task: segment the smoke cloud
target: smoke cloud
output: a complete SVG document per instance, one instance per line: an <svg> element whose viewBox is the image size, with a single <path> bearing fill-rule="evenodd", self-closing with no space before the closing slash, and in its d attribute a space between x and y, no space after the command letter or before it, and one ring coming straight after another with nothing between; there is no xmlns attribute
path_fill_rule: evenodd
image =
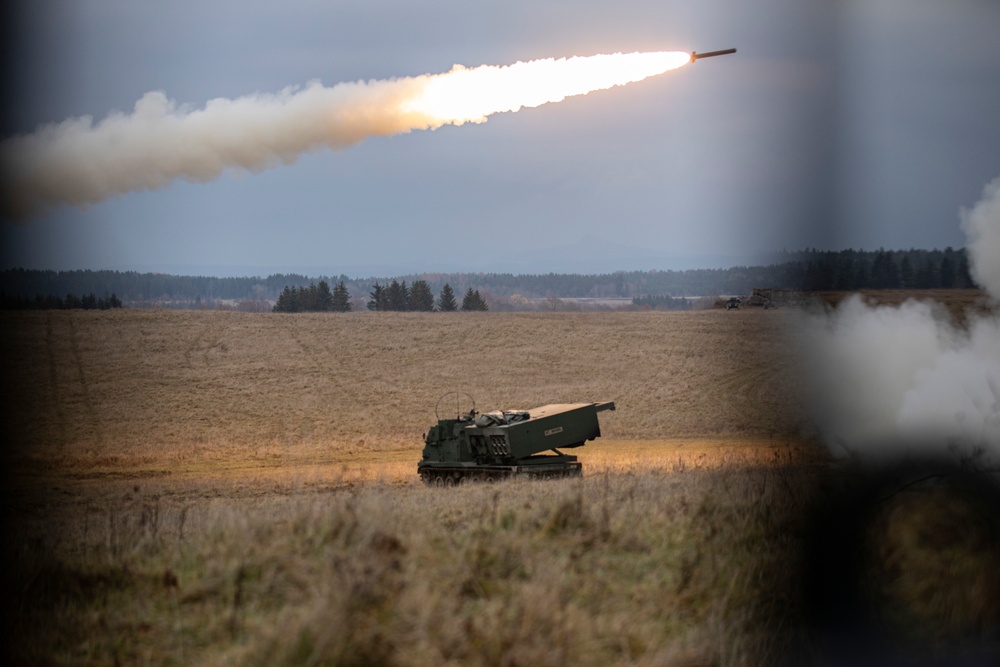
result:
<svg viewBox="0 0 1000 667"><path fill-rule="evenodd" d="M993 461L1000 461L1000 316L967 315L967 327L953 326L942 306L912 299L898 307L866 305L859 295L853 295L833 311L807 315L804 322L809 377L814 381L814 416L826 442L835 453L856 455L865 460L876 461L912 456L984 456ZM985 187L982 200L970 210L959 213L968 239L972 276L996 299L1000 298L1000 177Z"/></svg>
<svg viewBox="0 0 1000 667"><path fill-rule="evenodd" d="M989 292L995 300L1000 301L1000 176L985 186L982 199L970 210L963 209L961 213L962 227L969 240L970 270L975 281Z"/></svg>
<svg viewBox="0 0 1000 667"><path fill-rule="evenodd" d="M301 90L287 89L277 94L212 100L202 109L193 110L179 106L162 92L150 92L137 101L132 114L113 113L95 125L89 116L40 127L34 134L7 139L0 150L3 179L2 214L18 220L43 213L60 204L85 205L131 191L162 188L178 179L194 182L207 182L218 178L226 168L239 168L252 172L294 162L301 154L325 148L344 148L371 136L393 134L431 126L431 119L398 111L399 101L413 94L419 82L411 81L342 84L329 89L313 82Z"/></svg>
<svg viewBox="0 0 1000 667"><path fill-rule="evenodd" d="M214 99L198 110L177 104L162 92L150 92L138 100L131 114L116 112L95 124L92 117L82 117L40 127L35 133L8 138L0 146L0 215L19 221L63 205L85 206L131 191L162 188L177 180L202 183L216 179L229 168L254 172L295 162L300 155L325 149L341 150L365 139L470 122L484 122L490 114L518 110L640 80L682 66L691 57L683 51L603 55L521 62L508 66L456 67L448 73L379 81L344 83L327 88L315 81L300 89L291 87L276 94L257 94L234 99Z"/></svg>

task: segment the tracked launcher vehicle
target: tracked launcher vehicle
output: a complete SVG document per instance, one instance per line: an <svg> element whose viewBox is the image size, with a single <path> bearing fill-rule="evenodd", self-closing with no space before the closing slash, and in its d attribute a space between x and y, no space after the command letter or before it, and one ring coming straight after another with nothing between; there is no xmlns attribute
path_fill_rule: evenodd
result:
<svg viewBox="0 0 1000 667"><path fill-rule="evenodd" d="M492 480L515 476L539 477L579 477L582 473L582 465L575 456L564 454L559 450L579 447L601 435L597 412L616 409L613 402L596 403L552 404L526 410L509 410L478 413L474 409L453 419L440 419L427 433L418 472L424 482L437 485L454 484L468 480Z"/></svg>

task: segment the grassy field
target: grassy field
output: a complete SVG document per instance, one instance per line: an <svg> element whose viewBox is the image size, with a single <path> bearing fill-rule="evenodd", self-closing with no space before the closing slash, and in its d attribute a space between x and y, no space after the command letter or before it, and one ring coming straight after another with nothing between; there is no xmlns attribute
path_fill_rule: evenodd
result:
<svg viewBox="0 0 1000 667"><path fill-rule="evenodd" d="M0 313L4 382L5 651L15 664L484 665L767 665L811 656L802 632L801 553L810 530L806 513L830 468L807 423L784 311L676 313L410 314L287 315L157 311ZM422 487L414 469L439 396L458 389L474 396L480 409L529 408L545 403L615 400L618 410L600 414L605 437L577 451L585 468L582 480L515 481L437 489Z"/></svg>
<svg viewBox="0 0 1000 667"><path fill-rule="evenodd" d="M193 461L246 462L355 460L376 452L409 450L418 459L422 433L434 422L434 406L443 392L464 390L474 397L480 409L529 407L556 402L615 400L619 410L603 420L604 435L612 439L649 440L732 437L773 439L798 434L803 423L795 392L793 362L783 342L782 315L761 312L534 314L424 314L272 315L188 311L48 312L3 314L0 344L9 355L4 396L9 430L20 457L72 466L152 467Z"/></svg>

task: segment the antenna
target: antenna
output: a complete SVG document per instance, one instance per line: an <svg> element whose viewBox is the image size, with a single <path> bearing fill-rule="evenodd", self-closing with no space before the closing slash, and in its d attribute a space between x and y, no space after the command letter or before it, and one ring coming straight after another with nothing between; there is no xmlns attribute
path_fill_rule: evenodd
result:
<svg viewBox="0 0 1000 667"><path fill-rule="evenodd" d="M474 398L469 394L465 392L451 391L443 394L438 400L435 407L435 416L438 421L441 421L441 407L443 402L453 396L455 399L455 419L461 419L462 415L462 411L461 406L463 397L466 398L471 405L471 409L467 412L474 412L476 404Z"/></svg>

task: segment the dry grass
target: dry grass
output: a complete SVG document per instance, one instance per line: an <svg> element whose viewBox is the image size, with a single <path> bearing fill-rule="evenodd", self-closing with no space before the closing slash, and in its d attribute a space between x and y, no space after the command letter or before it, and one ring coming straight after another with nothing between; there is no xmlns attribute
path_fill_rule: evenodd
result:
<svg viewBox="0 0 1000 667"><path fill-rule="evenodd" d="M809 496L809 477L776 467L747 472L743 462L723 460L714 468L664 474L648 471L596 474L582 480L480 484L448 489L373 483L338 491L307 477L274 485L269 479L147 482L105 481L99 491L68 487L59 511L34 516L47 530L28 529L39 538L16 544L6 577L18 593L10 598L18 607L8 628L23 640L6 647L18 664L42 662L50 664L521 665L554 664L727 665L768 663L780 655L784 643L774 629L796 614L795 591L780 564L787 564L798 504Z"/></svg>
<svg viewBox="0 0 1000 667"><path fill-rule="evenodd" d="M615 400L619 410L601 419L606 437L628 440L653 440L697 437L768 438L796 435L804 424L795 386L794 364L783 343L782 314L759 312L532 314L428 314L268 315L214 312L52 312L0 313L0 348L5 352L7 428L19 457L62 467L158 468L197 465L262 465L316 463L343 456L358 458L391 450L420 451L421 435L434 420L434 405L444 391L463 390L473 395L481 408L530 407L546 403Z"/></svg>
<svg viewBox="0 0 1000 667"><path fill-rule="evenodd" d="M0 344L5 360L4 536L5 654L8 664L485 665L771 665L786 655L802 602L795 591L808 506L827 462L809 442L780 311L656 313L258 315L236 313L127 311L0 313ZM422 487L414 470L437 397L456 388L473 394L481 407L530 407L548 402L614 400L619 410L600 414L605 437L575 452L585 464L584 479L543 482L515 481L440 489Z"/></svg>
<svg viewBox="0 0 1000 667"><path fill-rule="evenodd" d="M809 453L795 443L802 424L794 389L794 362L784 354L781 313L352 314L345 316L127 311L0 313L0 346L5 356L7 506L13 511L5 552L11 555L6 590L15 610L6 627L24 639L7 647L20 663L91 664L609 664L738 664L775 648L766 628L777 609L760 610L755 597L777 552L760 541L776 524L747 530L748 512L759 512L778 485L750 483L740 470L752 463L765 480ZM618 411L601 415L605 438L579 451L588 475L579 482L481 484L442 492L420 486L414 468L439 395L456 389L474 394L480 408L527 407L553 402L616 400ZM724 555L731 540L753 540L737 559Z"/></svg>
<svg viewBox="0 0 1000 667"><path fill-rule="evenodd" d="M883 622L909 641L962 642L970 635L1000 639L1000 553L997 536L988 534L987 524L975 514L996 512L996 507L981 507L947 487L911 487L889 498L871 522L866 562L869 589Z"/></svg>

